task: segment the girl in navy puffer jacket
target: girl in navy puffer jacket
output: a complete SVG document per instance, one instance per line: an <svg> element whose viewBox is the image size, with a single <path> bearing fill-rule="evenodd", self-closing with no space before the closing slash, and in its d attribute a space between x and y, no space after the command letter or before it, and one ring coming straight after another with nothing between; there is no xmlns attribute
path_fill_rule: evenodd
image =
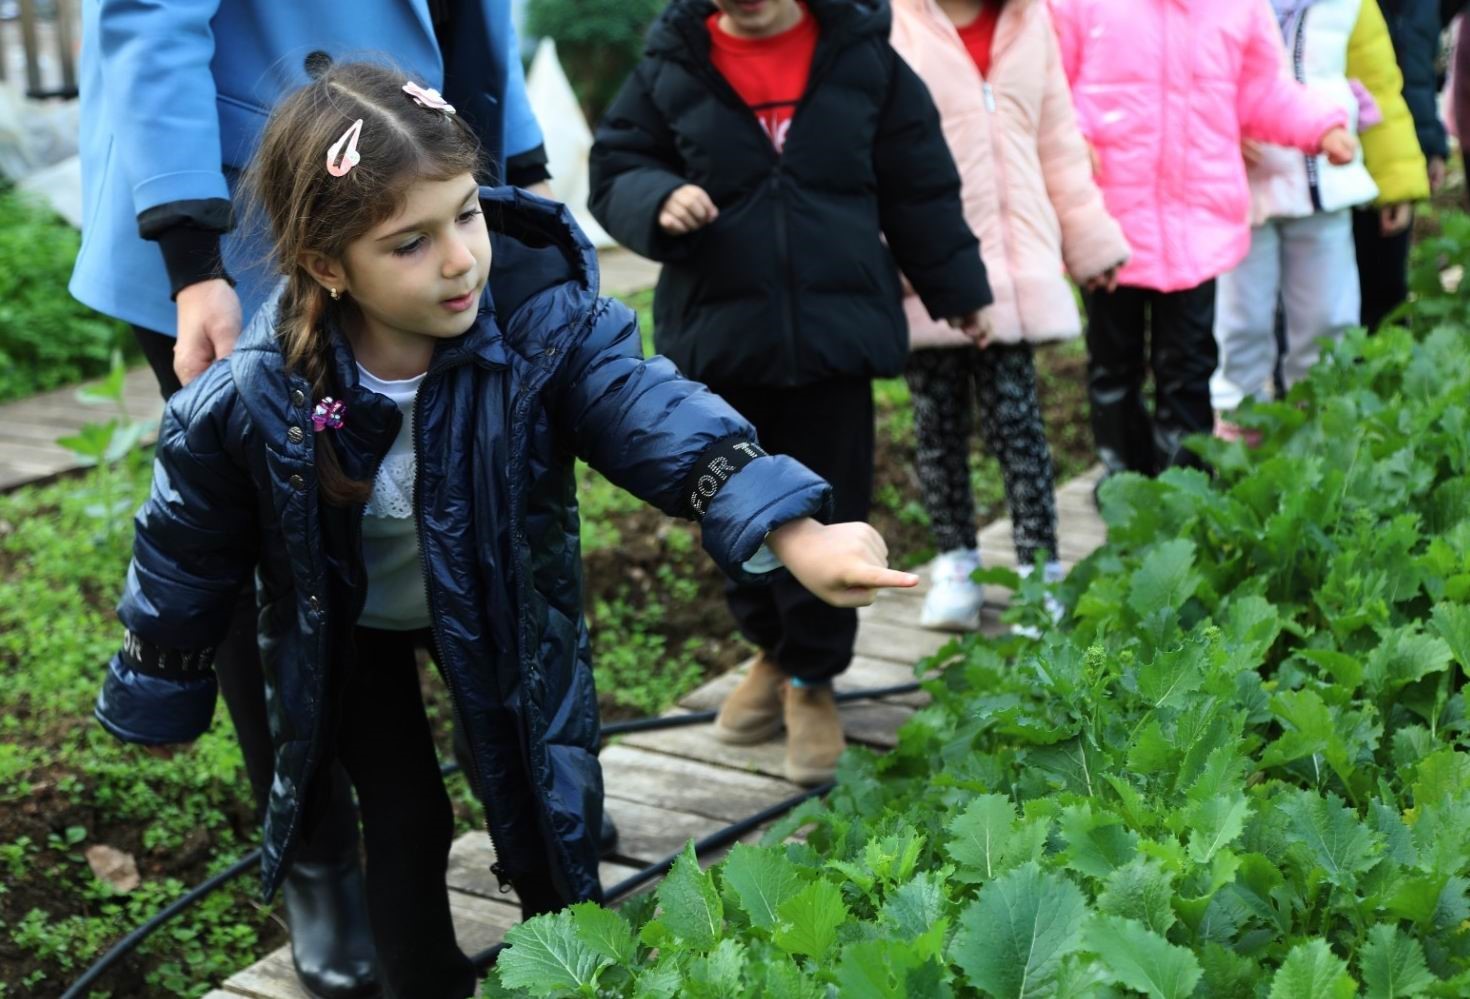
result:
<svg viewBox="0 0 1470 999"><path fill-rule="evenodd" d="M486 807L500 875L532 913L599 896L596 846L602 798L595 696L581 605L575 457L669 513L700 519L709 553L737 578L784 566L822 598L847 607L869 601L876 587L914 585L915 577L887 570L883 542L867 524L819 525L829 487L792 459L765 455L743 419L660 357L644 361L633 314L596 293L596 257L563 208L519 192L479 189L476 140L440 95L372 65L342 64L289 97L270 119L249 181L286 281L232 354L172 399L161 431L153 493L138 516L134 557L119 613L128 636L112 663L95 714L118 737L168 753L208 728L216 692L209 664L241 585L253 572L277 757L264 835L264 894L273 893L290 850L312 830L319 773L338 758L358 792L367 851L368 909L383 976L393 995L460 998L474 993L475 971L455 942L444 878L453 824L417 686L415 646L432 648L469 743L467 766Z"/></svg>

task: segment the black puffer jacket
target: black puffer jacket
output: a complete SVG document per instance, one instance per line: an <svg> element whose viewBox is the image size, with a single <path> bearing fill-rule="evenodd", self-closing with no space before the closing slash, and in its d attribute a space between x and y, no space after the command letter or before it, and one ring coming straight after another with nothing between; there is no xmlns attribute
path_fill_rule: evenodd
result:
<svg viewBox="0 0 1470 999"><path fill-rule="evenodd" d="M1449 153L1447 131L1439 115L1438 98L1441 81L1437 66L1441 40L1441 4L1436 0L1380 0L1404 80L1403 95L1413 117L1420 144L1426 157L1448 158Z"/></svg>
<svg viewBox="0 0 1470 999"><path fill-rule="evenodd" d="M655 299L657 347L691 377L717 385L798 386L836 377L891 376L901 371L908 347L896 259L933 316L946 319L983 307L992 301L976 239L963 219L958 173L941 132L937 112L924 85L888 44L890 12L883 0L809 0L821 32L808 83L781 156L737 93L711 64L707 18L716 8L706 0L675 0L651 29L645 57L633 72L599 128L592 156L592 212L621 244L665 264ZM657 226L660 207L671 192L689 182L706 189L721 212L714 224L686 237L670 237Z"/></svg>

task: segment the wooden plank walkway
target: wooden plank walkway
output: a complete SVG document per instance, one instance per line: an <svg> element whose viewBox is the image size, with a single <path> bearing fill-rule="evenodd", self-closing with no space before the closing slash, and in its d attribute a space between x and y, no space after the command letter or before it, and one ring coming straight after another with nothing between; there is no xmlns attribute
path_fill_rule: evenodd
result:
<svg viewBox="0 0 1470 999"><path fill-rule="evenodd" d="M103 423L117 416L115 407L83 405L76 400L76 388L64 388L0 406L0 493L26 485L47 481L82 467L74 454L54 442L59 438L78 432L85 423ZM659 266L626 250L616 249L599 253L603 294L622 296L649 289L656 282ZM125 407L131 419L155 422L162 416L163 404L152 371L145 367L130 371L125 382Z"/></svg>
<svg viewBox="0 0 1470 999"><path fill-rule="evenodd" d="M715 741L703 725L618 738L601 753L609 811L621 833L616 855L602 866L603 885L610 885L680 848L688 839L698 839L792 796L800 789L784 780L782 741L747 747L731 747ZM927 583L912 592L886 594L861 613L856 657L850 670L837 681L837 689L869 689L912 681L914 663L942 647L948 637L920 629L916 621ZM520 916L512 895L501 895L489 870L493 857L487 835L480 831L459 838L451 853L448 882L459 945L473 955L499 941ZM1065 484L1058 492L1062 556L1069 567L1105 541L1105 530L1092 503L1096 471ZM895 745L897 729L927 697L921 693L843 705L842 712L849 740L881 750ZM310 999L296 982L287 946L233 976L205 999ZM1010 520L1000 520L980 532L980 544L986 565L1015 567ZM739 670L713 680L685 697L672 714L715 707L739 680ZM1000 634L1005 590L989 593L981 630Z"/></svg>

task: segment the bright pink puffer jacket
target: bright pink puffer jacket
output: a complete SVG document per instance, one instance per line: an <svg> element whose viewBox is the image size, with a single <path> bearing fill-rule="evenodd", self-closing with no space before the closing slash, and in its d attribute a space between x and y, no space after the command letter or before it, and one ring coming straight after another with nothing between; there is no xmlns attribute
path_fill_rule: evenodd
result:
<svg viewBox="0 0 1470 999"><path fill-rule="evenodd" d="M1348 120L1345 111L1293 82L1286 74L1281 34L1268 0L1051 0L1053 18L1081 127L1100 159L1099 181L1109 211L1122 225L1133 255L1119 277L1123 285L1166 291L1189 289L1230 270L1244 258L1250 246L1250 196L1240 144L1243 136L1316 154L1323 134Z"/></svg>

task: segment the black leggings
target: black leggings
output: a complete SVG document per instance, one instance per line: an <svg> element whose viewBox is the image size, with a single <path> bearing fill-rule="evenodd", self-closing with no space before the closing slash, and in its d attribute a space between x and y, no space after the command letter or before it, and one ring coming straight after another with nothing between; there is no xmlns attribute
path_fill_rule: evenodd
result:
<svg viewBox="0 0 1470 999"><path fill-rule="evenodd" d="M445 879L454 826L452 805L444 784L420 690L415 649L430 646L428 633L383 631L358 627L355 632L356 670L343 678L336 744L338 757L358 795L366 853L366 883L368 914L383 976L393 996L403 999L459 999L476 994L477 976L473 965L456 943Z"/></svg>
<svg viewBox="0 0 1470 999"><path fill-rule="evenodd" d="M220 689L236 731L253 794L258 823L263 818L274 777L274 748L269 726L263 675L258 650L256 630L257 621L253 588L247 588L240 596L227 636L216 653L215 670ZM291 860L308 863L333 861L356 852L358 841L357 817L347 777L339 765L324 771L329 785L320 792L326 805L313 829L304 829ZM165 401L181 387L172 369L173 338L134 326L134 335L154 372Z"/></svg>
<svg viewBox="0 0 1470 999"><path fill-rule="evenodd" d="M1041 414L1032 350L1027 344L995 344L983 350L971 348L915 350L910 356L905 375L911 392L915 422L917 464L923 502L930 517L933 537L940 552L976 547L977 526L969 457L976 408L988 449L1001 465L1019 565L1030 566L1038 554L1055 559L1057 550L1057 524L1052 457Z"/></svg>

